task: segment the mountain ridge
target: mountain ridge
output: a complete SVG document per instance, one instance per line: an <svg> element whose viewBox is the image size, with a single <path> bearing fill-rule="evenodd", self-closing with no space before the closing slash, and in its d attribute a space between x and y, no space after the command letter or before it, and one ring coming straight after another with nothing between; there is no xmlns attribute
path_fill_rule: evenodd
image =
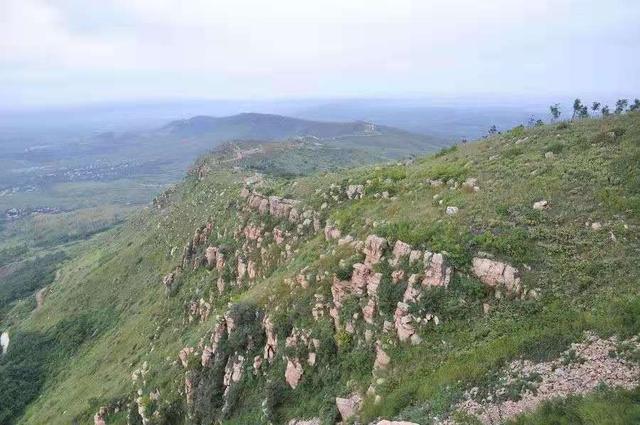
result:
<svg viewBox="0 0 640 425"><path fill-rule="evenodd" d="M423 424L449 420L464 423L481 408L500 411L520 398L530 401L530 387L545 394L546 366L562 367L579 381L581 365L597 375L595 381L580 381L593 392L550 411L541 396L527 411L529 416L502 418L519 424L544 423L598 405L611 405L606 414L627 423L636 410L627 407L636 396L625 377L607 375L610 366L635 378L640 300L637 295L640 212L640 177L636 166L640 153L640 117L639 113L528 128L520 127L478 142L458 146L412 160L292 176L269 172L262 160L287 164L292 148L311 159L326 155L314 145L277 146L235 159L235 149L201 156L182 183L158 196L150 207L123 224L91 240L84 254L70 259L44 293L40 307L24 300L9 315L11 346L0 362L0 373L27 363L45 369L44 381L17 420L20 424L61 423L236 424L256 423L331 424L337 421L382 424L384 418ZM539 377L524 374L515 382L502 380L503 367L525 360L540 368ZM40 341L39 350L21 351L26 337ZM614 351L606 362L593 346ZM598 380L611 385L611 390L596 391ZM574 343L582 344L583 352L570 354ZM44 363L34 354L51 353Z"/></svg>

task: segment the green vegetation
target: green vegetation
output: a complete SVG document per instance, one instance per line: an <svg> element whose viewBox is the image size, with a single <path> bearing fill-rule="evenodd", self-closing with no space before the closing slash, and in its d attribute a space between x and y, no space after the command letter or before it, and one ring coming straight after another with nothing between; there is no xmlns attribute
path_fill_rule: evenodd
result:
<svg viewBox="0 0 640 425"><path fill-rule="evenodd" d="M327 424L338 418L334 399L355 392L364 394L373 382L380 401L366 395L360 417L365 424L379 417L398 418L426 424L447 415L468 388L491 389L498 370L516 358L544 361L557 358L586 331L627 338L640 333L640 269L636 260L640 252L640 114L633 112L597 119L582 119L561 125L520 127L407 163L391 163L329 171L332 164L347 167L350 160L336 162L336 150L306 146L295 152L278 143L239 162L224 162L229 151L204 156L182 184L160 196L154 206L110 227L71 247L43 307L37 310L14 294L6 305L6 322L12 337L8 353L0 362L2 420L24 424L88 422L98 409L120 399L134 402L139 388L144 411L157 412L153 424L208 423L286 423L290 418L318 417ZM364 299L346 295L338 319L343 323L353 320L354 333L335 329L327 308L317 322L311 314L317 299L331 302L333 278L347 280L364 257L352 246L325 240L322 231L297 231L297 225L247 208L240 194L244 179L255 179L256 170L265 174L255 185L261 193L297 199L299 210L312 209L321 221L335 223L342 233L363 241L370 233L411 244L412 248L444 253L456 271L448 288L427 288L410 309L415 315L439 317L419 327L420 345L398 344L392 332L381 332L384 321L391 321L408 282L392 283L392 268L385 259L374 267L382 275L378 290L378 312L370 324L360 318ZM638 392L603 389L593 394L551 402L512 423L637 423ZM538 296L497 298L471 274L471 264L478 251L519 268L523 285ZM195 250L196 259L210 244L224 251L226 265L219 271L187 263L176 278L174 291L168 297L161 278L181 264L183 248L194 237L194 231L211 222L213 231ZM218 343L224 360L208 368L201 366L199 342L208 343L218 320L226 311L237 329ZM254 375L252 359L263 354L265 339L261 320L270 316L278 342L277 355ZM309 345L285 346L295 327L319 342L315 367L306 363ZM285 356L302 358L305 371L295 391L284 383ZM242 377L221 396L226 360L245 355ZM236 284L237 254L258 268L256 280ZM372 376L376 340L380 340L391 359L391 367ZM206 321L190 317L190 303L204 300L212 306ZM241 229L249 223L263 226L260 242L244 240ZM197 347L185 370L176 355L183 347ZM189 406L184 397L185 377L193 377L195 401ZM516 399L532 382L514 382L505 397ZM363 198L348 199L344 190L350 185L363 185ZM108 424L125 424L130 411L108 414ZM15 240L2 256L25 255L21 241ZM60 259L35 258L17 266L59 264ZM637 362L638 354L622 345L616 354ZM283 244L274 243L275 229L291 233ZM308 174L295 162L303 158L316 164ZM28 251L59 242L54 233ZM29 291L51 282L51 268L43 276ZM401 265L409 274L422 272L407 260ZM468 178L477 178L478 190L461 186ZM146 369L144 380L132 382L133 371ZM221 275L228 285L221 295L215 285ZM545 199L549 208L534 210L533 203ZM458 206L457 214L446 215L446 206ZM372 332L372 342L365 342L365 331ZM49 350L26 350L49 344ZM569 354L567 362L579 361Z"/></svg>

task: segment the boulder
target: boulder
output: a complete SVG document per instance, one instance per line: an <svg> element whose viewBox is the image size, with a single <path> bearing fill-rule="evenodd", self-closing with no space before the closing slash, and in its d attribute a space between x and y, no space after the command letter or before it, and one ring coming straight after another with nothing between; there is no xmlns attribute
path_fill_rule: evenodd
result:
<svg viewBox="0 0 640 425"><path fill-rule="evenodd" d="M518 295L523 291L520 282L520 275L519 270L508 264L487 258L475 257L472 261L472 271L480 280L486 286L495 289L503 286L507 293L513 295Z"/></svg>
<svg viewBox="0 0 640 425"><path fill-rule="evenodd" d="M535 202L533 205L533 209L540 210L544 210L549 208L550 206L548 201L544 200L542 200Z"/></svg>
<svg viewBox="0 0 640 425"><path fill-rule="evenodd" d="M296 388L303 374L303 369L301 364L297 358L291 359L287 358L287 364L285 374L285 380L292 389Z"/></svg>
<svg viewBox="0 0 640 425"><path fill-rule="evenodd" d="M348 398L344 398L336 397L336 406L338 410L343 421L347 421L351 418L355 416L360 408L361 403L363 399L357 394L353 394Z"/></svg>
<svg viewBox="0 0 640 425"><path fill-rule="evenodd" d="M456 214L459 212L459 208L455 206L447 206L446 209L446 214L451 216Z"/></svg>

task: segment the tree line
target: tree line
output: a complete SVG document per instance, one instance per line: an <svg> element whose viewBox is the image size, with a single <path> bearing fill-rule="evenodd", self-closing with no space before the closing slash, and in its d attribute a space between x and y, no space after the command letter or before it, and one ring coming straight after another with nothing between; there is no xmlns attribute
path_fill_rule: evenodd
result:
<svg viewBox="0 0 640 425"><path fill-rule="evenodd" d="M589 108L594 116L599 113L604 117L611 115L611 111L609 105L603 105L599 102L595 101L590 106L583 104L581 99L576 98L573 104L573 108L571 120L575 120L577 118L585 118L590 117ZM628 99L618 99L615 105L614 114L619 115L625 112L640 110L640 99L637 98L630 104ZM550 112L553 122L559 119L561 115L560 105L557 103L549 107Z"/></svg>

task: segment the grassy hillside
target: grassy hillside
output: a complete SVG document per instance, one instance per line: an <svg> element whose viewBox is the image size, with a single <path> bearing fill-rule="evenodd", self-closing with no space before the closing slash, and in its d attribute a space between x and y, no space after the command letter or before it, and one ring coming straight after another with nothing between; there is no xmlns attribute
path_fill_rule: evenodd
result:
<svg viewBox="0 0 640 425"><path fill-rule="evenodd" d="M636 260L640 252L640 114L631 113L600 120L589 119L526 129L518 126L509 132L411 161L302 175L289 164L318 154L309 145L293 151L282 146L229 161L238 151L231 149L201 158L181 185L157 197L153 204L124 223L91 239L80 253L65 261L38 309L30 299L14 305L1 329L11 336L8 352L0 360L0 423L43 424L93 423L96 414L108 424L142 423L286 423L293 418L318 418L318 423L335 423L347 404L353 403L362 424L395 418L418 423L474 423L472 402L488 409L541 394L548 365L570 372L595 364L612 364L635 381L640 350L632 337L640 332L639 268ZM566 400L531 403L528 415L502 417L517 423L632 423L638 419L637 390L608 388L627 378L605 376L606 368L594 368L594 391L573 394ZM506 380L513 360L528 360L542 372ZM479 271L478 258L503 267L498 281L491 282ZM608 355L593 359L588 356L590 343L610 347ZM609 407L604 417L598 406Z"/></svg>

